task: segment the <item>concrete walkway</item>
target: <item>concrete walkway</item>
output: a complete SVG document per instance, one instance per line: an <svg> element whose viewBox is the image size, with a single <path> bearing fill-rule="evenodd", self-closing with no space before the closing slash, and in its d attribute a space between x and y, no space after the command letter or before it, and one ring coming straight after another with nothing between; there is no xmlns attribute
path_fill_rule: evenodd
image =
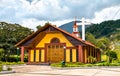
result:
<svg viewBox="0 0 120 76"><path fill-rule="evenodd" d="M53 68L49 66L39 65L23 65L21 66L13 66L13 71L16 71L16 73L8 74L1 74L0 76L120 76L120 67L101 67L83 68L78 67L76 68Z"/></svg>

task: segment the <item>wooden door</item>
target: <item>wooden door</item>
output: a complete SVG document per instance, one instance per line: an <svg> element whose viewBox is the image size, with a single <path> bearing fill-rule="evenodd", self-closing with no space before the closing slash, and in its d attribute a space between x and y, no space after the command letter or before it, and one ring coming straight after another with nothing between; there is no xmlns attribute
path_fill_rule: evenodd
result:
<svg viewBox="0 0 120 76"><path fill-rule="evenodd" d="M57 44L51 44L47 46L47 62L52 62L53 63L60 62L64 60L64 50L63 45Z"/></svg>

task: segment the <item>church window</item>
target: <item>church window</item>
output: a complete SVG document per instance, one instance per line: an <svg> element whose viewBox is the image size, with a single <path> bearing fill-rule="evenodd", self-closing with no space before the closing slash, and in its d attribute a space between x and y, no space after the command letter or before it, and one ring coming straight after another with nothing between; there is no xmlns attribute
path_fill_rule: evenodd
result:
<svg viewBox="0 0 120 76"><path fill-rule="evenodd" d="M47 47L50 48L50 46Z"/></svg>
<svg viewBox="0 0 120 76"><path fill-rule="evenodd" d="M60 43L60 40L57 38L53 38L51 41L51 43Z"/></svg>

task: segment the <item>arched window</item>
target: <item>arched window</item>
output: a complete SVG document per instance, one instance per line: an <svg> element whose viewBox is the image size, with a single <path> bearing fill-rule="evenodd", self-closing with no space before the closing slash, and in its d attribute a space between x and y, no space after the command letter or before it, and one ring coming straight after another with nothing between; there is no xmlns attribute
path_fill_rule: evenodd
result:
<svg viewBox="0 0 120 76"><path fill-rule="evenodd" d="M60 43L60 40L57 38L53 38L52 40L51 38L51 43Z"/></svg>

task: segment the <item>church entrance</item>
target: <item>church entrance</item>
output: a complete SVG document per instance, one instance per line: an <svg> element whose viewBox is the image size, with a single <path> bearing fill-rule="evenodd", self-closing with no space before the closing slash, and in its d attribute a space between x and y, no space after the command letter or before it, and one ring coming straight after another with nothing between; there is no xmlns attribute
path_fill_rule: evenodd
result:
<svg viewBox="0 0 120 76"><path fill-rule="evenodd" d="M46 58L47 62L54 63L60 62L63 61L65 56L64 55L64 48L65 44L64 43L60 43L60 40L58 38L55 38L51 39L51 42L47 44L46 43L47 51L47 60Z"/></svg>
<svg viewBox="0 0 120 76"><path fill-rule="evenodd" d="M55 63L59 62L64 61L64 45L62 44L50 44L48 45L47 46L47 62L54 63Z"/></svg>

